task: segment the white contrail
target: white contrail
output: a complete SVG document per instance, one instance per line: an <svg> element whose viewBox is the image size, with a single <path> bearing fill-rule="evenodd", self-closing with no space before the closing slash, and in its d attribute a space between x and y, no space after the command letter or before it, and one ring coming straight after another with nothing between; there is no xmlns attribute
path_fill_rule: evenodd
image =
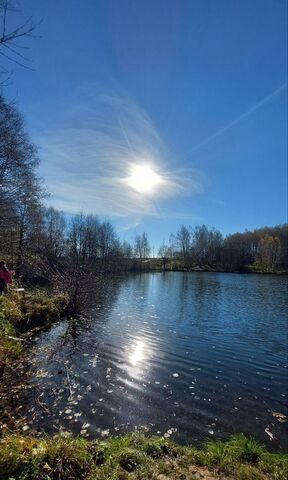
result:
<svg viewBox="0 0 288 480"><path fill-rule="evenodd" d="M287 81L285 83L268 95L261 100L245 112L217 131L209 137L199 143L192 148L191 152L192 152L204 145L205 145L224 133L235 125L239 123L244 119L253 113L258 109L268 102L273 98L280 94L287 89Z"/></svg>

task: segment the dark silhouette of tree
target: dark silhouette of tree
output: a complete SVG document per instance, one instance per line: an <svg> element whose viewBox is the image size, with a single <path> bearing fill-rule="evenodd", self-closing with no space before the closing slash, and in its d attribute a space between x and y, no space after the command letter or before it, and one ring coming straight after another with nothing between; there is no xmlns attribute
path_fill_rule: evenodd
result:
<svg viewBox="0 0 288 480"><path fill-rule="evenodd" d="M22 261L24 251L29 240L29 234L33 223L38 215L41 208L41 200L44 194L41 184L36 173L36 168L38 164L37 150L31 141L27 133L24 121L15 104L7 102L1 94L0 96L0 246L2 251L12 251L17 260L18 266Z"/></svg>
<svg viewBox="0 0 288 480"><path fill-rule="evenodd" d="M134 248L134 255L141 260L144 260L149 257L151 250L151 248L149 244L148 236L146 232L143 232L142 235L136 235L135 239Z"/></svg>
<svg viewBox="0 0 288 480"><path fill-rule="evenodd" d="M20 22L15 26L9 27L9 17L18 12L16 5L12 0L0 0L0 55L4 61L8 61L9 63L13 63L25 68L31 69L30 65L30 60L23 52L27 49L27 45L22 44L23 39L32 38L36 38L35 31L36 27L31 16L22 22ZM8 72L2 67L2 71L0 73L7 76Z"/></svg>
<svg viewBox="0 0 288 480"><path fill-rule="evenodd" d="M184 225L182 225L178 231L176 235L176 243L180 251L184 261L186 263L191 253L191 242L192 238L191 233L191 228Z"/></svg>

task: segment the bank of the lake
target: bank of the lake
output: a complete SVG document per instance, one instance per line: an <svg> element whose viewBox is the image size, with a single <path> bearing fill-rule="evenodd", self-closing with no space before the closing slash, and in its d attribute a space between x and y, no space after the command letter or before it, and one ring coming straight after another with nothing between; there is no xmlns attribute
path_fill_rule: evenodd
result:
<svg viewBox="0 0 288 480"><path fill-rule="evenodd" d="M208 272L221 273L256 274L279 275L288 275L288 270L280 266L276 268L272 268L257 262L245 265L234 265L226 266L222 264L196 264L188 261L186 262L180 258L151 258L140 261L139 259L135 264L134 269L145 272L161 271L174 272Z"/></svg>
<svg viewBox="0 0 288 480"><path fill-rule="evenodd" d="M288 475L288 455L270 453L254 440L240 435L231 437L229 441L225 442L216 441L207 443L200 448L180 446L165 437L148 437L138 432L133 434L101 441L88 441L82 438L66 438L62 436L38 438L10 435L0 439L0 480L136 480L233 480L284 480Z"/></svg>
<svg viewBox="0 0 288 480"><path fill-rule="evenodd" d="M63 295L50 295L44 291L36 290L30 292L20 291L13 289L6 295L0 295L0 380L3 376L5 368L20 359L23 352L21 334L23 332L38 327L44 326L60 317L65 309L68 299Z"/></svg>

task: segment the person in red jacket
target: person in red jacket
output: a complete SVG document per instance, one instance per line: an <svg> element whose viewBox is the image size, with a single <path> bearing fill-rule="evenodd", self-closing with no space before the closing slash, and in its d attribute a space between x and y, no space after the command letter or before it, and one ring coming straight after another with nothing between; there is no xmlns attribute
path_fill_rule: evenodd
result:
<svg viewBox="0 0 288 480"><path fill-rule="evenodd" d="M0 261L0 294L1 296L4 292L6 294L8 290L8 284L12 284L12 277L13 273L9 271L4 261Z"/></svg>

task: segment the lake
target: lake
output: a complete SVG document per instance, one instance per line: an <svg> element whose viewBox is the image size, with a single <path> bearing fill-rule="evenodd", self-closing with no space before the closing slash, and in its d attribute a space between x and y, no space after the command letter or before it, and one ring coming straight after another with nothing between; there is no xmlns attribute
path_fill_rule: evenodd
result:
<svg viewBox="0 0 288 480"><path fill-rule="evenodd" d="M138 429L171 437L179 442L199 444L208 439L225 438L237 431L254 436L272 450L287 449L287 423L279 421L274 412L287 415L286 405L287 398L287 277L274 275L166 272L105 278L95 294L95 303L86 315L74 320L62 320L31 340L29 360L31 372L30 381L37 386L37 395L27 393L23 412L35 427L46 432L68 431L85 435L90 438L104 438L109 435L117 435Z"/></svg>

